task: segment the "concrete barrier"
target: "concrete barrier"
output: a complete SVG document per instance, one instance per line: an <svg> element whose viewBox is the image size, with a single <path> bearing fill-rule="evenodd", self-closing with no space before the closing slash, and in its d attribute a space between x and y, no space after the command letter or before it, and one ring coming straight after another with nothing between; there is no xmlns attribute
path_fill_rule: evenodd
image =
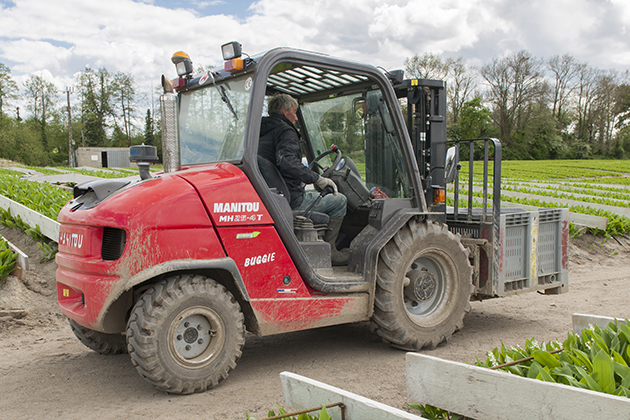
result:
<svg viewBox="0 0 630 420"><path fill-rule="evenodd" d="M347 391L289 372L282 372L280 375L286 402L290 406L299 410L341 402L345 405L344 412L344 420L422 420L422 417L394 408ZM341 408L335 407L327 410L332 419L341 420Z"/></svg>
<svg viewBox="0 0 630 420"><path fill-rule="evenodd" d="M600 316L580 314L573 314L572 316L573 330L575 333L580 334L586 329L591 329L592 325L597 325L599 328L604 329L607 327L610 322L614 322L616 320L620 323L625 323L624 319Z"/></svg>
<svg viewBox="0 0 630 420"><path fill-rule="evenodd" d="M408 396L412 402L432 405L448 411L476 419L519 420L525 419L550 420L600 419L630 419L630 399L564 385L526 378L502 372L451 361L416 353L406 353Z"/></svg>
<svg viewBox="0 0 630 420"><path fill-rule="evenodd" d="M56 221L49 218L15 201L1 195L0 196L0 207L4 209L9 209L13 217L20 215L21 220L33 228L38 225L42 234L53 241L58 242L59 238L59 230L60 224Z"/></svg>

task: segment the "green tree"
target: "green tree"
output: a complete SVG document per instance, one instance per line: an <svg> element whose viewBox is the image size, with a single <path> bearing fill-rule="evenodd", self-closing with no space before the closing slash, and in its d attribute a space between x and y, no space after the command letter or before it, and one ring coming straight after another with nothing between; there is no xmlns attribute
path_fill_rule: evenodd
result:
<svg viewBox="0 0 630 420"><path fill-rule="evenodd" d="M95 71L88 67L78 75L79 93L81 100L81 120L86 141L86 146L103 146L107 145L107 136L106 131L113 114L113 96L112 77L106 68L102 68L95 72Z"/></svg>
<svg viewBox="0 0 630 420"><path fill-rule="evenodd" d="M28 101L28 108L36 122L40 125L41 139L45 150L48 150L47 137L47 125L48 119L52 117L52 112L56 104L58 90L53 83L47 81L40 75L31 75L29 79L24 83L25 89L25 95Z"/></svg>
<svg viewBox="0 0 630 420"><path fill-rule="evenodd" d="M69 144L68 143L68 131L67 118L64 118L60 115L56 115L47 125L47 131L48 149L50 162L54 165L68 165Z"/></svg>
<svg viewBox="0 0 630 420"><path fill-rule="evenodd" d="M561 136L557 129L556 120L553 115L551 110L544 104L532 104L529 110L529 119L527 124L515 135L520 139L519 143L523 146L519 158L529 158L538 160L566 158L568 153L567 147L563 144Z"/></svg>
<svg viewBox="0 0 630 420"><path fill-rule="evenodd" d="M33 119L22 122L12 119L0 114L0 157L19 162L28 165L39 166L43 166L49 163L49 157L41 141L41 129L39 123Z"/></svg>
<svg viewBox="0 0 630 420"><path fill-rule="evenodd" d="M145 120L144 137L144 144L149 145L154 145L155 141L154 126L153 120L150 109L147 109Z"/></svg>
<svg viewBox="0 0 630 420"><path fill-rule="evenodd" d="M490 116L491 112L490 109L484 106L481 101L481 97L478 96L473 99L463 104L460 113L459 122L455 125L458 127L457 134L457 139L468 139L481 138L489 136L492 121Z"/></svg>
<svg viewBox="0 0 630 420"><path fill-rule="evenodd" d="M9 101L12 100L17 99L19 90L17 84L10 75L10 69L2 63L0 63L0 115L4 114L3 113L3 106L6 106Z"/></svg>
<svg viewBox="0 0 630 420"><path fill-rule="evenodd" d="M113 99L117 105L113 108L115 110L116 117L122 119L122 132L124 133L127 147L131 145L131 138L133 126L132 122L135 112L135 101L136 95L133 76L129 73L125 73L119 72L114 76L112 85L113 95Z"/></svg>

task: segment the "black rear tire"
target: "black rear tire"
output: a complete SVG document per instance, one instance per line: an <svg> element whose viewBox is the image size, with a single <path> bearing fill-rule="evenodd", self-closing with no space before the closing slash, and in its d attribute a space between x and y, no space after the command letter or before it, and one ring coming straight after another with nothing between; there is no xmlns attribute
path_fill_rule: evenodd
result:
<svg viewBox="0 0 630 420"><path fill-rule="evenodd" d="M76 337L87 347L101 354L106 355L122 354L127 353L127 345L125 336L122 334L108 334L92 330L82 326L72 320L69 321L71 328Z"/></svg>
<svg viewBox="0 0 630 420"><path fill-rule="evenodd" d="M132 362L142 376L153 385L167 392L177 394L187 394L206 391L226 379L240 357L244 341L244 318L239 305L229 291L211 279L197 275L181 275L166 279L149 288L133 308L128 324L127 335L128 348Z"/></svg>
<svg viewBox="0 0 630 420"><path fill-rule="evenodd" d="M470 297L473 291L471 275L472 271L466 251L457 237L451 233L445 225L439 225L429 222L417 222L412 220L399 231L381 251L379 259L375 300L375 311L372 318L373 329L386 341L396 347L415 351L425 348L434 348L450 339L451 335L463 327L463 318L470 310Z"/></svg>

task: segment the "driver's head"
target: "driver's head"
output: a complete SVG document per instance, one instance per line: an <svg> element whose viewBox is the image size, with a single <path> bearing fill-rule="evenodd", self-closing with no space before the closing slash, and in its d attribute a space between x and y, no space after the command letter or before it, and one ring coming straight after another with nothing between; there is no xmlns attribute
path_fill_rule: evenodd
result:
<svg viewBox="0 0 630 420"><path fill-rule="evenodd" d="M279 93L273 96L269 102L268 107L268 111L270 115L275 114L282 115L294 124L297 120L297 113L298 104L297 100L287 94Z"/></svg>

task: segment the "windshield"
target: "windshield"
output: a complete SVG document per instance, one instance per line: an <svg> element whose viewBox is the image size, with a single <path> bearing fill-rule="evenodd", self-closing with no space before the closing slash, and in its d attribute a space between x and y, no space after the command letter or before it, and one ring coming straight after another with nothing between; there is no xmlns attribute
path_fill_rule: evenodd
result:
<svg viewBox="0 0 630 420"><path fill-rule="evenodd" d="M185 165L226 161L237 161L242 159L243 152L244 136L251 90L251 77L244 78L216 84L207 81L207 87L189 92L180 95L180 142L181 164Z"/></svg>
<svg viewBox="0 0 630 420"><path fill-rule="evenodd" d="M305 126L308 133L315 157L335 144L355 162L368 189L378 187L390 197L407 198L413 196L412 185L403 159L399 140L393 129L390 112L384 102L382 92L378 89L371 90L348 95L328 98L319 101L303 103L300 107ZM333 155L324 157L319 163L323 166L330 166Z"/></svg>

